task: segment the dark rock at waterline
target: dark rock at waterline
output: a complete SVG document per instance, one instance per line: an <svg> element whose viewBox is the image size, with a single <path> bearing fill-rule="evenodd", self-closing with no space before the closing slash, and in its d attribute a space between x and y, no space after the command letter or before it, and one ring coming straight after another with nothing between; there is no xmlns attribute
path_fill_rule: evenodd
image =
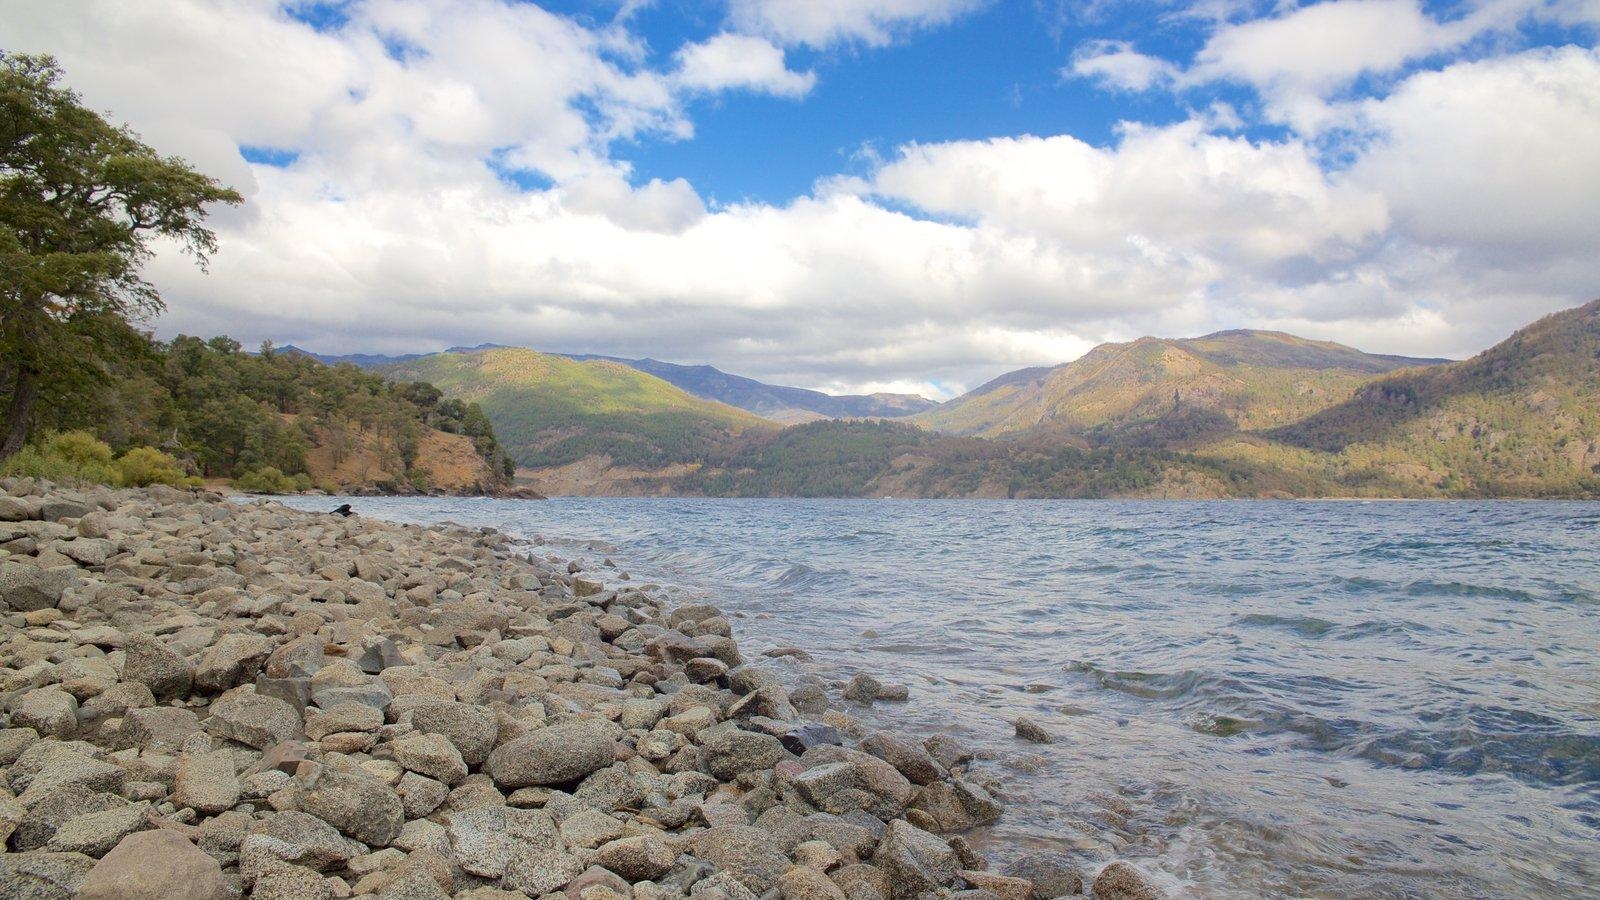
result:
<svg viewBox="0 0 1600 900"><path fill-rule="evenodd" d="M1083 890L1083 877L1078 867L1068 855L1047 851L1034 851L1017 858L1003 869L1003 874L1032 881L1034 888L1034 896L1039 900L1050 900L1054 898L1080 895Z"/></svg>
<svg viewBox="0 0 1600 900"><path fill-rule="evenodd" d="M1096 877L1092 886L1092 895L1099 900L1163 900L1165 893L1153 884L1146 875L1132 865L1122 862L1114 862L1103 869Z"/></svg>
<svg viewBox="0 0 1600 900"><path fill-rule="evenodd" d="M1014 723L1015 736L1031 742L1042 744L1050 744L1055 742L1055 738L1041 726L1027 718L1017 718Z"/></svg>

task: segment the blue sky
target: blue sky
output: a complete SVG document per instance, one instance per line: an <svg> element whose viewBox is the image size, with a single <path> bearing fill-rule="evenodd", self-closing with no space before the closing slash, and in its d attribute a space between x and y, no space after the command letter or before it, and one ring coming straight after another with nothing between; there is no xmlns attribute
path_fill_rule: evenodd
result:
<svg viewBox="0 0 1600 900"><path fill-rule="evenodd" d="M1600 165L1600 0L1075 2L1067 0L199 0L14 0L0 24L0 49L55 53L87 101L247 194L246 207L215 215L221 249L207 274L165 251L149 267L168 304L158 332L219 333L335 351L409 352L487 341L714 365L762 379L838 391L888 389L947 395L1014 368L1067 361L1102 341L1248 327L1284 330L1381 352L1459 356L1480 350L1539 315L1600 296Z"/></svg>

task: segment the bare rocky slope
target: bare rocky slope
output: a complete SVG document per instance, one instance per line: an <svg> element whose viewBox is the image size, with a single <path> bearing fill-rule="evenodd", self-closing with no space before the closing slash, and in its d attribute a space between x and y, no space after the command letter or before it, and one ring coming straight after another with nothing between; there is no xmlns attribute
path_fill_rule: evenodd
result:
<svg viewBox="0 0 1600 900"><path fill-rule="evenodd" d="M994 872L959 833L998 818L1003 805L967 767L971 755L946 735L863 734L850 705L907 697L906 689L860 675L845 687L806 677L789 689L771 669L741 657L727 617L708 605L669 608L657 588L533 551L490 529L426 528L297 512L267 501L244 504L169 488L69 491L27 479L0 481L0 838L0 898L473 898L477 900L914 900L1024 900L1081 894L1090 860L1012 848L1005 873ZM1103 899L1158 896L1134 867L1117 861L1100 869L1089 890ZM1019 736L1047 739L1019 722Z"/></svg>

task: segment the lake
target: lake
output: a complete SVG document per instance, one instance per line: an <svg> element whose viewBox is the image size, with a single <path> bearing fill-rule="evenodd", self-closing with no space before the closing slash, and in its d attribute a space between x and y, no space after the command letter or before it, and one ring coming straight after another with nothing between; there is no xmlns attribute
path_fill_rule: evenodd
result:
<svg viewBox="0 0 1600 900"><path fill-rule="evenodd" d="M1174 890L1210 895L1552 896L1600 891L1600 541L1600 505L1580 503L1459 502L838 501L834 500L291 498L290 505L318 510L348 499L361 514L402 521L490 525L546 544L535 548L666 585L670 596L714 601L732 616L743 652L793 682L811 676L841 682L859 670L911 685L911 701L853 710L874 726L955 734L982 754L976 770L999 783L1008 812L972 838L996 862L1026 846L1081 851L1086 861L1130 858ZM1015 716L1029 716L1057 737L1053 745L1022 743L1011 732ZM760 659L763 648L800 646L814 661Z"/></svg>

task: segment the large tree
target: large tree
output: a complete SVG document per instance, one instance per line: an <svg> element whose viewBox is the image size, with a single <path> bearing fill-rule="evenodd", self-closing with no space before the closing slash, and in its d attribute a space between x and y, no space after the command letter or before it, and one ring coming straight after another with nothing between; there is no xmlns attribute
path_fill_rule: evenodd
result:
<svg viewBox="0 0 1600 900"><path fill-rule="evenodd" d="M114 335L163 308L158 291L139 274L155 238L168 239L192 254L203 268L217 241L203 223L207 204L242 202L239 193L200 173L179 158L160 155L126 127L112 124L83 105L78 95L60 84L62 71L51 57L0 53L0 414L0 460L22 449L44 394L90 390L118 350Z"/></svg>

